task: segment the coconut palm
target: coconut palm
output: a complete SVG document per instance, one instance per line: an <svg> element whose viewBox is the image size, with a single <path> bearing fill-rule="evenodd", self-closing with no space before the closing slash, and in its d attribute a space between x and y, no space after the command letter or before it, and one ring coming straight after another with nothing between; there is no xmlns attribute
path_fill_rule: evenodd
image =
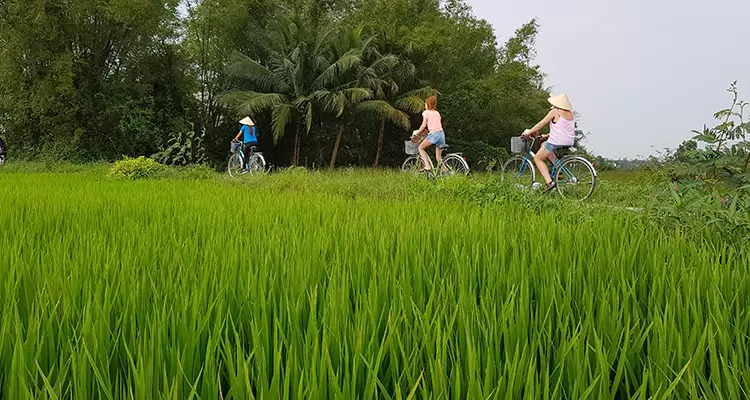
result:
<svg viewBox="0 0 750 400"><path fill-rule="evenodd" d="M380 122L380 133L375 165L378 166L386 122L389 122L405 130L410 128L409 114L417 113L423 109L425 98L436 91L429 88L425 88L400 95L398 81L406 76L413 78L415 73L413 65L409 61L404 61L392 54L383 54L379 48L381 43L376 36L363 38L363 28L359 27L346 35L342 35L333 47L340 54L351 49L358 49L361 55L361 62L356 69L353 78L332 91L332 97L336 99L335 111L338 121L338 130L331 157L330 168L334 167L346 123L356 115L365 114L375 115ZM352 97L347 94L351 91L362 95L358 97ZM371 92L371 96L364 96L363 88ZM342 78L349 78L349 75L341 75Z"/></svg>
<svg viewBox="0 0 750 400"><path fill-rule="evenodd" d="M437 94L437 90L416 80L416 69L410 60L411 49L407 46L398 45L399 41L395 39L399 34L393 26L385 24L376 27L377 31L374 41L377 45L373 47L379 51L390 54L400 54L397 63L379 76L380 83L374 91L374 96L366 107L379 118L379 127L377 148L374 163L375 167L379 166L382 153L384 135L387 123L390 123L401 129L410 130L409 115L420 114L424 109L424 102L429 96Z"/></svg>
<svg viewBox="0 0 750 400"><path fill-rule="evenodd" d="M250 115L271 111L274 141L278 141L285 133L288 125L294 124L296 128L292 164L297 165L300 157L301 137L303 133L308 133L315 123L317 114L331 108L331 100L325 96L348 74L361 63L361 51L354 49L341 53L330 52L331 39L337 30L330 29L316 33L309 32L301 18L295 15L290 18L282 17L277 20L270 36L271 47L268 64L264 65L241 54L236 55L228 68L231 74L249 81L256 90L236 90L224 94L224 101L235 107L241 113ZM356 98L360 95L348 93L349 98Z"/></svg>

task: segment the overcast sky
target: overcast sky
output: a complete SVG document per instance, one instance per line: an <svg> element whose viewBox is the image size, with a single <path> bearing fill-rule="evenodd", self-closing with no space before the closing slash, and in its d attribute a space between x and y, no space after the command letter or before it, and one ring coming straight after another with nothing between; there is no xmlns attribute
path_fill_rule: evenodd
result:
<svg viewBox="0 0 750 400"><path fill-rule="evenodd" d="M734 80L738 80L741 97L750 102L750 0L620 0L571 0L567 1L537 0L514 1L500 0L467 0L473 7L476 15L493 24L500 44L504 43L518 27L537 16L540 26L537 61L548 76L546 83L555 93L566 92L580 115L579 127L591 133L586 145L597 154L612 158L654 155L653 146L660 150L666 147L675 148L681 141L692 137L691 130L714 125L713 113L731 104L730 94L725 91Z"/></svg>

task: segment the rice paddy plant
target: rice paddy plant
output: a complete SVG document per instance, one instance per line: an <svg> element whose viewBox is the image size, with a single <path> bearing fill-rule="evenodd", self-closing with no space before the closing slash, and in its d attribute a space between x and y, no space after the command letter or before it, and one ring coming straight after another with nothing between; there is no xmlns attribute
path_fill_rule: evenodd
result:
<svg viewBox="0 0 750 400"><path fill-rule="evenodd" d="M536 210L508 201L484 206L406 191L414 177L361 177L363 186L392 183L394 196L349 196L344 187L349 175L324 177L335 190L309 189L306 175L282 178L281 186L260 188L220 181L121 181L62 174L29 175L1 174L0 207L0 398L13 399L604 399L747 399L750 386L750 260L746 247L720 248L647 225L639 215L567 205L553 210Z"/></svg>

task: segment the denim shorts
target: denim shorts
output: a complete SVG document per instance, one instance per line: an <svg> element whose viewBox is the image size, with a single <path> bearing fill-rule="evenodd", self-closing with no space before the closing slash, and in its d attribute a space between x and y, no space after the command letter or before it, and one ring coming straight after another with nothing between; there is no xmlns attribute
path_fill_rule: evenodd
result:
<svg viewBox="0 0 750 400"><path fill-rule="evenodd" d="M443 131L437 131L439 132L430 133L425 139L434 145L439 146L444 146L446 143L445 136Z"/></svg>
<svg viewBox="0 0 750 400"><path fill-rule="evenodd" d="M568 148L573 146L557 145L552 144L548 141L544 143L544 147L551 153L553 153L558 150Z"/></svg>

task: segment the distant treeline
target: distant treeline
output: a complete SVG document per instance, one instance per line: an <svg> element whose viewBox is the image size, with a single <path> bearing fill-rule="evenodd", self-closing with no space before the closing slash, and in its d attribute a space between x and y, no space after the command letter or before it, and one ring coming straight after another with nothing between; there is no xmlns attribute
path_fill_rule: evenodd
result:
<svg viewBox="0 0 750 400"><path fill-rule="evenodd" d="M164 162L183 163L202 161L217 163L227 160L228 143L240 127L236 121L247 115L256 120L263 150L276 165L389 165L403 159L403 141L418 124L424 98L437 92L449 142L466 153L475 166L502 155L510 137L536 122L547 108L543 74L534 61L534 44L538 27L535 19L520 28L504 45L499 45L490 24L475 16L463 0L241 0L163 1L113 0L105 2L84 0L52 1L5 0L0 8L0 130L13 154L25 157L44 157L83 161L158 154Z"/></svg>

